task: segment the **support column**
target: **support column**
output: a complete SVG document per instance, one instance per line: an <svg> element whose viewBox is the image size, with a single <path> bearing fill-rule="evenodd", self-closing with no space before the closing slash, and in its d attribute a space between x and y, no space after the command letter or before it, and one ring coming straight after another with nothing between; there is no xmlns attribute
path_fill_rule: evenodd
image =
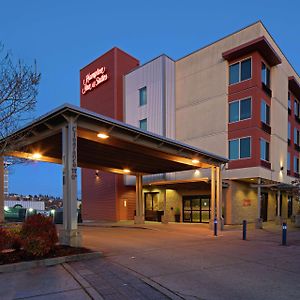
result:
<svg viewBox="0 0 300 300"><path fill-rule="evenodd" d="M81 236L77 224L77 125L75 121L71 118L70 118L67 125L62 130L62 151L63 173L63 228L60 232L59 237L61 244L73 246L81 246Z"/></svg>
<svg viewBox="0 0 300 300"><path fill-rule="evenodd" d="M167 206L166 202L167 200L166 193L166 189L164 189L163 192L164 208L164 215L162 217L162 223L164 224L168 224L168 223L169 219L168 221Z"/></svg>
<svg viewBox="0 0 300 300"><path fill-rule="evenodd" d="M134 223L137 224L144 224L144 210L145 212L144 205L142 187L142 175L138 174L137 176L136 174L136 215L134 219Z"/></svg>
<svg viewBox="0 0 300 300"><path fill-rule="evenodd" d="M276 215L277 213L275 220L275 224L278 225L282 224L282 218L280 214L280 203L281 193L279 189L277 192L277 210Z"/></svg>
<svg viewBox="0 0 300 300"><path fill-rule="evenodd" d="M224 228L224 220L222 214L222 178L221 169L222 168L218 167L216 169L216 178L217 182L216 187L216 206L217 210L216 212L218 223L218 228L221 230L225 229Z"/></svg>
<svg viewBox="0 0 300 300"><path fill-rule="evenodd" d="M215 197L216 193L216 180L215 171L215 167L211 167L211 195L210 210L211 208L210 220L209 224L211 229L215 228L214 227L214 220L216 216L216 201Z"/></svg>
<svg viewBox="0 0 300 300"><path fill-rule="evenodd" d="M262 229L263 227L263 225L261 217L261 185L260 187L261 183L261 178L258 178L257 196L257 213L256 228L258 229Z"/></svg>
<svg viewBox="0 0 300 300"><path fill-rule="evenodd" d="M0 156L0 223L4 222L4 160L3 156Z"/></svg>

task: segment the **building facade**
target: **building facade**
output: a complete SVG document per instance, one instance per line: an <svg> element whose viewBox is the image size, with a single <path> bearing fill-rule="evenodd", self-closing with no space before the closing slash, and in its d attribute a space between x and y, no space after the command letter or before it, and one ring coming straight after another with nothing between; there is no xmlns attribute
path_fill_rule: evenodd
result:
<svg viewBox="0 0 300 300"><path fill-rule="evenodd" d="M239 224L245 219L251 222L260 220L266 221L290 217L298 211L298 199L293 193L292 181L299 179L300 128L300 78L262 23L258 22L175 61L164 55L158 57L139 67L136 59L126 70L122 69L122 82L114 91L122 94L119 104L124 111L118 115L109 114L137 127L189 144L231 159L222 170L223 184L223 208L222 213L226 224ZM144 177L145 220L159 220L163 207L163 200L166 196L166 208L168 219L174 221L178 213L182 222L210 222L210 171L197 170L184 172ZM114 194L110 187L105 196L93 181L96 175L85 169L82 176L83 209L86 204L86 217L99 220L107 218L113 220L132 219L134 212L134 199L128 200L131 205L124 214L120 213L124 207L124 196L117 194L124 188L128 192L134 183L131 176L119 177L121 188L115 185ZM88 91L90 98L81 97L81 105L106 115L110 101L106 92L100 91L109 82L102 82L102 86ZM106 215L106 201L110 206L115 215ZM93 72L84 68L81 72L81 82L83 82L86 71ZM89 211L88 206L94 207L92 215ZM92 200L92 196L99 197L97 201ZM102 213L94 205L101 207Z"/></svg>

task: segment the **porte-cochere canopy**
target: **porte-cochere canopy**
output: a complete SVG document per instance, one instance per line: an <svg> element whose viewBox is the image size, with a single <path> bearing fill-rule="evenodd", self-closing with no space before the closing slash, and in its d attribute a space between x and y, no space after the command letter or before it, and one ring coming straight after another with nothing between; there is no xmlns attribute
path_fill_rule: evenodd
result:
<svg viewBox="0 0 300 300"><path fill-rule="evenodd" d="M77 167L87 168L122 174L136 175L136 218L142 220L143 216L142 185L142 175L183 171L202 168L216 168L220 171L220 166L228 161L226 158L210 153L189 145L155 134L145 131L124 123L69 104L65 104L43 116L9 136L0 141L0 149L6 149L1 156L10 156L54 163L63 164L63 194L64 212L63 229L60 233L60 239L62 243L70 245L80 245L80 234L77 228ZM0 206L3 205L3 194L0 190ZM217 177L217 190L220 185L220 177ZM212 192L215 187L215 180L212 180ZM3 183L3 172L0 172L0 179ZM3 158L1 167L3 171ZM220 193L220 188L217 197Z"/></svg>

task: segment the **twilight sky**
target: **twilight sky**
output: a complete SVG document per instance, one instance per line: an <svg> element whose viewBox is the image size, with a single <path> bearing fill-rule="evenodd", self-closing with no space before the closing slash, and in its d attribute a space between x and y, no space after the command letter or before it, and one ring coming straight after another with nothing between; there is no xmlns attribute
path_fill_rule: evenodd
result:
<svg viewBox="0 0 300 300"><path fill-rule="evenodd" d="M20 58L31 64L36 58L42 78L35 117L39 116L66 102L79 105L79 70L87 64L111 48L117 46L137 58L143 63L163 53L177 59L220 38L261 19L273 37L298 73L300 73L300 20L299 16L300 4L298 0L281 1L277 0L253 0L249 2L226 0L205 1L193 0L180 1L174 0L153 0L149 1L133 0L96 1L60 0L43 1L39 0L20 0L8 1L0 0L0 40L8 50L11 50L15 58ZM34 163L29 165L14 167L10 173L9 192L27 194L48 194L60 196L62 190L61 165Z"/></svg>

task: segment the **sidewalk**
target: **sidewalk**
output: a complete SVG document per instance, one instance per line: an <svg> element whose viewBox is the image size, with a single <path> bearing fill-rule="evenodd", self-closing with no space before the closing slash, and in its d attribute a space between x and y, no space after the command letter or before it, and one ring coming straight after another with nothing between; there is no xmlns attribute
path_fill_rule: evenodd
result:
<svg viewBox="0 0 300 300"><path fill-rule="evenodd" d="M26 299L43 300L94 300L113 299L118 300L145 299L170 299L122 267L118 266L104 259L100 258L86 261L41 268L18 272L0 274L0 300L7 300Z"/></svg>

